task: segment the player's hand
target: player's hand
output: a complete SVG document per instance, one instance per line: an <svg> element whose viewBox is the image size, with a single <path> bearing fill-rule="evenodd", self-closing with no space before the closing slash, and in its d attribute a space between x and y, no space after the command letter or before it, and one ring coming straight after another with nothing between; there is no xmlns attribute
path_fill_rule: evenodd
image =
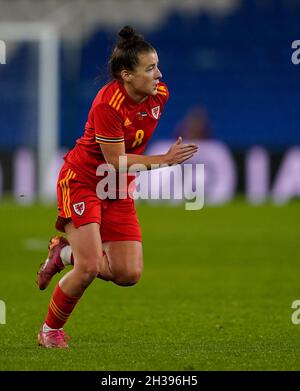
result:
<svg viewBox="0 0 300 391"><path fill-rule="evenodd" d="M198 146L195 144L183 144L182 141L182 137L179 137L175 143L171 146L169 150L165 155L165 163L170 165L175 164L179 164L191 158L198 150Z"/></svg>

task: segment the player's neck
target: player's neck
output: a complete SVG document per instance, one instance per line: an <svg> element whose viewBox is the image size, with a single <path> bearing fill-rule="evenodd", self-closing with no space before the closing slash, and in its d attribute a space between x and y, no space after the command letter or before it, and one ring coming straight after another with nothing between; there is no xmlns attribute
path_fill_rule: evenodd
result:
<svg viewBox="0 0 300 391"><path fill-rule="evenodd" d="M130 85L128 85L124 84L124 87L127 93L137 104L141 104L142 103L147 99L148 95L142 95L137 92L135 91L137 90L132 89Z"/></svg>

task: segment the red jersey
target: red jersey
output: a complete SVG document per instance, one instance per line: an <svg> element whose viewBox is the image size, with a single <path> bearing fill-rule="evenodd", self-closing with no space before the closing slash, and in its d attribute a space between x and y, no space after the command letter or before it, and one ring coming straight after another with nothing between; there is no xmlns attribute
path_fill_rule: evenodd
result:
<svg viewBox="0 0 300 391"><path fill-rule="evenodd" d="M104 86L98 93L92 104L85 127L84 135L76 141L76 146L64 157L65 161L84 174L93 184L100 180L96 175L97 166L106 162L101 151L101 144L108 144L125 143L125 147L126 153L142 155L157 125L165 105L169 97L169 93L167 87L164 83L160 82L157 88L157 95L153 96L148 96L146 100L140 104L135 102L128 94L120 81L112 81Z"/></svg>

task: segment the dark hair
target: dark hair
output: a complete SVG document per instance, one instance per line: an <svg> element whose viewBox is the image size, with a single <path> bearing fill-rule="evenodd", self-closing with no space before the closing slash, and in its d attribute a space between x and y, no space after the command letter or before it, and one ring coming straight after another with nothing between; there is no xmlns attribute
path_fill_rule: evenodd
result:
<svg viewBox="0 0 300 391"><path fill-rule="evenodd" d="M124 69L131 71L138 65L138 55L142 53L146 53L150 52L155 51L152 45L145 41L142 35L138 33L130 26L125 26L118 32L119 40L113 50L109 62L109 66L111 75L113 79L120 79L120 72Z"/></svg>

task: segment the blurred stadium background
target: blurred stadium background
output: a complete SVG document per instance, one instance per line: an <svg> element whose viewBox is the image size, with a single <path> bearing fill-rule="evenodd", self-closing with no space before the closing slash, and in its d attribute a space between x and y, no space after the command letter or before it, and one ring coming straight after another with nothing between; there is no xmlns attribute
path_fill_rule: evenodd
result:
<svg viewBox="0 0 300 391"><path fill-rule="evenodd" d="M210 178L208 189L208 201L222 202L232 199L238 190L257 201L273 194L274 198L286 200L300 194L300 185L292 184L287 195L282 186L281 170L287 158L289 167L299 166L300 152L295 146L300 143L298 99L300 86L299 67L292 63L292 44L297 38L300 2L289 0L240 1L236 0L208 1L158 1L1 1L0 34L6 45L6 65L2 65L0 71L0 121L3 127L0 136L0 194L15 193L20 202L33 201L39 189L43 196L55 197L55 168L51 162L55 151L70 148L82 133L90 105L98 89L109 78L106 64L119 27L130 22L156 47L160 57L160 66L172 95L152 143L152 148L162 140L173 139L177 133L221 142L216 151L213 145L205 154L206 149L202 142L204 154L210 156L212 169L207 171ZM218 186L223 189L220 194L213 194ZM27 196L20 200L18 195L23 193Z"/></svg>
<svg viewBox="0 0 300 391"><path fill-rule="evenodd" d="M292 43L300 38L300 3L296 0L175 0L98 0L42 0L1 0L0 5L0 38L5 44L5 62L2 47L0 70L0 195L1 236L0 267L1 274L0 297L7 305L7 326L0 326L5 354L0 357L0 369L70 369L147 369L299 369L299 330L291 322L291 302L300 297L298 276L300 264L299 249L300 144L300 66L291 61L297 47L292 48ZM95 284L74 316L78 355L58 352L64 363L58 364L55 355L47 356L34 349L34 334L50 297L38 293L34 284L34 274L40 260L45 255L46 239L52 233L55 216L55 183L62 155L82 133L90 105L100 86L108 80L106 64L118 30L125 24L133 24L158 51L163 79L169 86L171 97L147 153L161 151L180 134L186 139L198 139L202 149L193 161L205 163L205 189L206 203L203 211L188 212L177 206L140 204L139 212L144 234L146 267L143 282L128 293L109 285ZM93 318L99 296L106 306ZM9 326L10 321L17 325L13 331ZM51 200L49 205L35 202ZM94 330L98 321L102 330ZM88 341L90 332L96 340ZM85 354L86 362L77 360Z"/></svg>

